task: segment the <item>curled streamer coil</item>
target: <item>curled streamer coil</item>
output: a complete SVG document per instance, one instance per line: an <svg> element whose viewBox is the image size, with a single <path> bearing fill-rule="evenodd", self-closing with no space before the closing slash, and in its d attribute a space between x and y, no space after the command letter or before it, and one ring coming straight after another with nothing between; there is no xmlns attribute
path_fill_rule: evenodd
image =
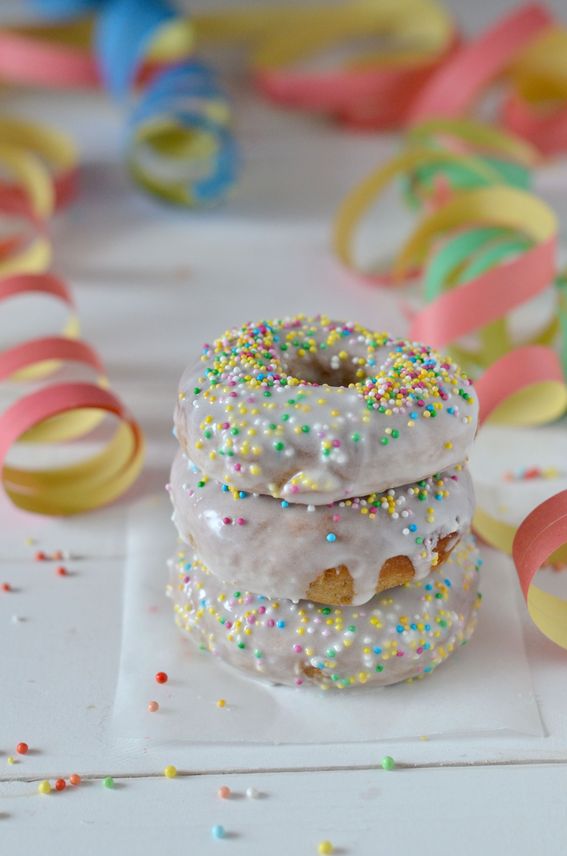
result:
<svg viewBox="0 0 567 856"><path fill-rule="evenodd" d="M368 281L393 287L413 276L421 285L423 304L410 321L409 337L449 350L477 377L481 424L489 419L511 425L539 425L561 417L567 409L567 387L561 359L554 347L559 338L566 358L564 279L557 271L556 254L557 221L550 208L524 187L529 186L527 171L537 159L533 150L520 141L479 123L442 119L414 128L403 151L373 172L348 194L338 210L334 225L334 248L343 265ZM550 638L567 648L567 602L542 591L531 583L540 565L552 554L554 562L567 560L567 515L563 494L543 505L545 512L534 511L517 529L479 508L473 525L485 541L514 556L532 618ZM358 226L390 181L401 177L407 196L418 214L418 223L396 254L390 271L377 273L360 267L354 247ZM541 293L557 291L557 310L545 326L519 343L512 336L509 324L512 311ZM464 347L462 340L476 336L476 348Z"/></svg>
<svg viewBox="0 0 567 856"><path fill-rule="evenodd" d="M77 171L74 147L67 137L51 129L17 120L0 119L0 130L5 141L0 148L0 164L9 174L9 179L0 184L0 213L11 230L0 245L0 303L21 297L46 296L63 304L69 314L60 334L30 339L0 351L0 381L7 384L15 381L34 384L34 388L11 403L0 415L0 466L4 490L15 505L28 511L54 515L69 515L94 508L116 499L130 486L139 473L143 462L143 437L140 428L117 397L110 391L102 363L94 350L79 338L79 323L72 294L63 281L47 272L51 259L51 246L46 227L49 217L72 198L76 183ZM92 433L109 413L118 422L114 434L98 453L70 466L33 469L9 463L7 459L12 449L23 444L66 443L80 439L94 439ZM93 382L58 382L54 376L67 364L79 364L95 376Z"/></svg>

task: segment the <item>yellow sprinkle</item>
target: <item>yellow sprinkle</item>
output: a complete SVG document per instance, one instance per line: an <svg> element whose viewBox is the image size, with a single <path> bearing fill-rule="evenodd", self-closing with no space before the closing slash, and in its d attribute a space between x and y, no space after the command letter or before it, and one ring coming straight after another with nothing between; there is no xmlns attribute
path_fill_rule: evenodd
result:
<svg viewBox="0 0 567 856"><path fill-rule="evenodd" d="M172 778L176 777L177 773L177 768L173 765L167 765L164 769L163 773L166 778Z"/></svg>
<svg viewBox="0 0 567 856"><path fill-rule="evenodd" d="M216 705L219 708L223 708L226 706L226 702L225 699L222 698L217 700Z"/></svg>
<svg viewBox="0 0 567 856"><path fill-rule="evenodd" d="M7 757L7 762L10 766L11 765L15 764L15 760L13 756L11 756L11 755Z"/></svg>
<svg viewBox="0 0 567 856"><path fill-rule="evenodd" d="M51 786L49 781L48 780L44 780L39 783L38 788L38 792L42 794L49 794L51 791Z"/></svg>

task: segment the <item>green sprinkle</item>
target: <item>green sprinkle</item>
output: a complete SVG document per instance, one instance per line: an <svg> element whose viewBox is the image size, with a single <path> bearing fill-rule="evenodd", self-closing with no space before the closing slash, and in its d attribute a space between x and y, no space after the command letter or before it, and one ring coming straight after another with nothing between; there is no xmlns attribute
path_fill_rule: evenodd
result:
<svg viewBox="0 0 567 856"><path fill-rule="evenodd" d="M204 487L206 483L204 480L200 480L199 482L198 480L197 486L200 488Z"/></svg>
<svg viewBox="0 0 567 856"><path fill-rule="evenodd" d="M397 429L393 429L391 433L392 438L397 439L399 436L399 432Z"/></svg>
<svg viewBox="0 0 567 856"><path fill-rule="evenodd" d="M387 771L391 771L395 769L396 765L395 760L390 756L384 756L381 761L381 765L383 769Z"/></svg>
<svg viewBox="0 0 567 856"><path fill-rule="evenodd" d="M239 642L237 645L238 648L241 649L245 649L246 646L244 642Z"/></svg>
<svg viewBox="0 0 567 856"><path fill-rule="evenodd" d="M290 419L290 414L285 413L285 414L282 415L281 420L281 421L286 422Z"/></svg>
<svg viewBox="0 0 567 856"><path fill-rule="evenodd" d="M359 442L360 440L360 434L356 432L354 434L353 432L351 439L355 442Z"/></svg>
<svg viewBox="0 0 567 856"><path fill-rule="evenodd" d="M378 672L382 672L384 669L384 665L380 664L378 664L377 666L376 664L375 671Z"/></svg>
<svg viewBox="0 0 567 856"><path fill-rule="evenodd" d="M321 613L325 615L329 615L331 612L331 608L329 607L324 607L320 610L321 612Z"/></svg>
<svg viewBox="0 0 567 856"><path fill-rule="evenodd" d="M388 445L389 441L390 440L386 437L382 437L381 439L380 437L380 443L385 446Z"/></svg>
<svg viewBox="0 0 567 856"><path fill-rule="evenodd" d="M265 398L266 397L271 397L271 392L269 390L265 390L263 394Z"/></svg>
<svg viewBox="0 0 567 856"><path fill-rule="evenodd" d="M274 444L274 448L278 451L282 451L285 447L285 444L281 441L276 441Z"/></svg>
<svg viewBox="0 0 567 856"><path fill-rule="evenodd" d="M195 387L193 391L195 395L198 395L200 393L201 389L199 387Z"/></svg>
<svg viewBox="0 0 567 856"><path fill-rule="evenodd" d="M213 433L210 429L206 429L204 433L204 437L207 439L211 439L212 435L213 437Z"/></svg>
<svg viewBox="0 0 567 856"><path fill-rule="evenodd" d="M305 425L301 426L302 433L309 433L310 429L310 426L309 425Z"/></svg>
<svg viewBox="0 0 567 856"><path fill-rule="evenodd" d="M234 427L232 428L230 433L234 436L238 435L240 433L238 428Z"/></svg>
<svg viewBox="0 0 567 856"><path fill-rule="evenodd" d="M107 788L111 789L113 788L115 783L113 778L109 776L108 776L103 779L103 786Z"/></svg>

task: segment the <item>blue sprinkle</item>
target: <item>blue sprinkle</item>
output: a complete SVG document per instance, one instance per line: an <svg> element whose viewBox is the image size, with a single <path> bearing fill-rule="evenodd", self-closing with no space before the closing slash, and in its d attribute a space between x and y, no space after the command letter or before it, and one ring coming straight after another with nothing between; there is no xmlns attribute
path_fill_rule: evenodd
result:
<svg viewBox="0 0 567 856"><path fill-rule="evenodd" d="M430 591L434 588L433 587L432 584L429 583L424 586L425 590Z"/></svg>
<svg viewBox="0 0 567 856"><path fill-rule="evenodd" d="M229 486L227 484L223 484L222 486L222 490L225 492L228 492L229 490Z"/></svg>
<svg viewBox="0 0 567 856"><path fill-rule="evenodd" d="M451 581L449 579L445 579L444 581L448 588L449 586L449 589L452 585Z"/></svg>
<svg viewBox="0 0 567 856"><path fill-rule="evenodd" d="M336 535L333 533L328 533L326 536L326 540L331 543L336 541Z"/></svg>
<svg viewBox="0 0 567 856"><path fill-rule="evenodd" d="M431 625L430 624L426 624L425 626L425 630L428 631L432 630L431 629Z"/></svg>
<svg viewBox="0 0 567 856"><path fill-rule="evenodd" d="M190 562L188 562L184 564L184 570L190 570L192 566L192 563Z"/></svg>
<svg viewBox="0 0 567 856"><path fill-rule="evenodd" d="M289 507L289 502L282 500L281 503L281 507L285 509L285 508Z"/></svg>
<svg viewBox="0 0 567 856"><path fill-rule="evenodd" d="M414 623L413 622L410 626L412 630L417 630L417 625Z"/></svg>
<svg viewBox="0 0 567 856"><path fill-rule="evenodd" d="M396 629L398 633L403 633L404 631L404 627L401 625L397 625Z"/></svg>
<svg viewBox="0 0 567 856"><path fill-rule="evenodd" d="M285 627L285 621L283 620L278 620L276 624L277 627L281 629Z"/></svg>
<svg viewBox="0 0 567 856"><path fill-rule="evenodd" d="M432 667L430 666L428 666L424 668L424 672L427 673L431 672L432 671Z"/></svg>
<svg viewBox="0 0 567 856"><path fill-rule="evenodd" d="M447 412L452 415L455 413L455 408L451 406L447 408Z"/></svg>
<svg viewBox="0 0 567 856"><path fill-rule="evenodd" d="M211 829L211 833L213 837L217 839L221 839L225 837L225 828L221 825L214 825Z"/></svg>
<svg viewBox="0 0 567 856"><path fill-rule="evenodd" d="M413 532L417 531L417 527L418 528L416 524L410 524L409 527L408 527L411 532Z"/></svg>
<svg viewBox="0 0 567 856"><path fill-rule="evenodd" d="M244 499L248 497L249 495L247 492L243 491L239 491L239 497L240 499Z"/></svg>
<svg viewBox="0 0 567 856"><path fill-rule="evenodd" d="M377 654L381 654L382 652L382 648L377 646L373 648L374 653Z"/></svg>
<svg viewBox="0 0 567 856"><path fill-rule="evenodd" d="M418 418L418 414L416 412L412 412L410 413L410 417L413 421L414 420Z"/></svg>

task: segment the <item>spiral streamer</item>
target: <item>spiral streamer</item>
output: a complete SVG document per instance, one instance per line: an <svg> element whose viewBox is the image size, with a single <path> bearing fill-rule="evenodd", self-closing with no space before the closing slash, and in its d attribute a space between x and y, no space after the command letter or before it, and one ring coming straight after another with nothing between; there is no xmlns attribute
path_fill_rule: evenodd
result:
<svg viewBox="0 0 567 856"><path fill-rule="evenodd" d="M8 57L0 60L0 75L16 82L58 86L104 86L129 112L125 136L126 160L135 182L148 192L170 203L190 207L211 206L223 200L237 179L239 167L237 144L231 127L232 112L228 97L212 69L203 62L189 59L193 49L194 34L191 22L180 17L169 3L158 0L36 0L35 6L49 23L44 27L0 33L0 49L8 47ZM37 73L34 80L26 64L17 62L18 47L29 60L37 50L48 66L47 75ZM127 103L134 92L136 104L132 110ZM87 13L94 15L91 19L80 20Z"/></svg>
<svg viewBox="0 0 567 856"><path fill-rule="evenodd" d="M422 308L411 316L409 336L452 351L477 380L481 424L489 420L512 425L540 425L561 417L567 409L567 387L561 358L555 347L559 339L564 361L567 353L564 277L558 272L556 258L557 221L551 209L529 190L529 170L537 161L537 154L527 143L480 123L443 118L414 127L402 151L363 180L342 202L334 223L334 245L338 258L348 269L372 283L393 287L414 278L422 289ZM567 561L564 499L546 505L546 515L532 513L517 530L479 507L474 526L485 542L514 555L526 599L534 621L549 636L567 647L567 602L547 595L531 583L540 565L552 555L553 562ZM417 214L417 224L398 251L389 270L377 273L362 268L355 253L355 238L360 223L389 183L397 178L402 180L402 190ZM510 329L511 312L546 291L554 297L556 309L547 323L519 343ZM544 518L554 537L544 538L538 527ZM525 553L524 546L533 537L538 551ZM553 522L555 513L563 515L557 525Z"/></svg>
<svg viewBox="0 0 567 856"><path fill-rule="evenodd" d="M52 515L68 515L92 509L116 499L133 483L142 466L144 445L141 430L120 401L109 389L103 366L96 352L85 342L79 339L80 328L73 296L65 283L48 272L51 259L51 246L46 225L51 215L70 201L75 191L77 176L76 156L73 144L64 134L39 125L6 118L0 120L0 163L11 178L0 185L0 211L7 233L0 245L0 303L23 297L47 297L63 305L67 312L67 320L58 334L25 340L0 352L0 382L33 384L33 389L19 397L0 414L0 468L3 487L14 504L23 510ZM31 443L52 444L93 438L92 433L107 415L113 416L118 426L100 452L70 466L36 469L24 468L7 462L13 447ZM80 364L95 378L90 382L61 382L56 380L57 373L68 364Z"/></svg>

